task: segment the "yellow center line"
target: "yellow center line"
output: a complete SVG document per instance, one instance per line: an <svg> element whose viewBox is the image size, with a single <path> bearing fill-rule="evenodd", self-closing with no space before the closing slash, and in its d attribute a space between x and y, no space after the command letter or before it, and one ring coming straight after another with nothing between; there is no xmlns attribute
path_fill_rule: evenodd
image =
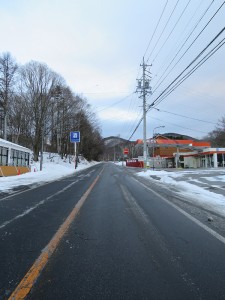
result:
<svg viewBox="0 0 225 300"><path fill-rule="evenodd" d="M83 195L77 203L70 214L55 234L48 244L42 251L40 255L18 285L11 295L8 300L20 300L24 299L28 294L39 276L49 260L51 256L56 249L60 242L63 237L68 230L71 224L79 212L81 208L91 191L94 187L98 180L104 168L103 168L100 173L96 178L88 189Z"/></svg>

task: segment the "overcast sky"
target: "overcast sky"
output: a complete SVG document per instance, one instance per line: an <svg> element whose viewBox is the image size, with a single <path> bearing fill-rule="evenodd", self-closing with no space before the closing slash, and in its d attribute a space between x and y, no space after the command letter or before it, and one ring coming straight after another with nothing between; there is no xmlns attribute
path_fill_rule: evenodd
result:
<svg viewBox="0 0 225 300"><path fill-rule="evenodd" d="M225 5L222 7L193 44L194 40L219 8L224 1L200 0L105 0L0 0L0 24L1 32L0 53L9 51L19 64L24 64L32 60L46 63L53 70L61 75L74 92L85 97L96 113L102 130L103 137L119 135L126 140L130 137L142 115L142 100L136 92L136 79L142 76L140 64L145 56L145 61L153 65L147 69L151 72L152 79L151 83L153 94L146 100L150 105L180 73L190 64L224 27ZM195 72L158 105L147 113L147 137L151 137L153 132L175 132L201 138L214 129L218 120L225 115L225 47L223 46ZM206 54L225 38L225 32L222 32L200 58ZM143 128L141 124L131 139L135 140L143 137ZM192 43L191 47L181 59L181 57ZM154 129L159 126L165 126L165 128Z"/></svg>

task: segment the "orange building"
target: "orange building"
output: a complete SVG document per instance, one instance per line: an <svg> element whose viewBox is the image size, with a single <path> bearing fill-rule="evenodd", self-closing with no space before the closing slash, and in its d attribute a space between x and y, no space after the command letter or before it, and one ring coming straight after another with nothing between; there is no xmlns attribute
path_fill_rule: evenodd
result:
<svg viewBox="0 0 225 300"><path fill-rule="evenodd" d="M159 135L156 137L151 139L147 139L148 153L148 163L149 167L157 167L157 165L160 167L179 167L188 168L211 167L217 167L220 163L221 167L225 165L224 160L225 148L211 148L210 142L204 141L198 141L190 138L186 139L179 139L179 136L184 137L176 134L178 139L169 138L163 135ZM143 148L143 140L139 139L136 143L136 147ZM218 154L219 156L219 162L218 159Z"/></svg>

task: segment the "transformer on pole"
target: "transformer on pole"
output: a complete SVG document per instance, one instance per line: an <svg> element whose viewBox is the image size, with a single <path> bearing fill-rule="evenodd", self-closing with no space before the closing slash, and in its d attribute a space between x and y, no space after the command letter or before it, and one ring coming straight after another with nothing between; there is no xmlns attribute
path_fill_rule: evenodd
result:
<svg viewBox="0 0 225 300"><path fill-rule="evenodd" d="M147 152L146 133L146 115L147 111L146 106L146 98L147 94L151 94L150 80L151 78L150 76L146 74L146 72L150 73L146 70L146 68L152 65L148 65L145 63L144 56L143 58L143 62L140 66L142 67L142 77L141 79L137 79L138 83L137 90L135 91L140 93L140 98L144 99L143 100L143 153L144 167L146 170L147 164Z"/></svg>

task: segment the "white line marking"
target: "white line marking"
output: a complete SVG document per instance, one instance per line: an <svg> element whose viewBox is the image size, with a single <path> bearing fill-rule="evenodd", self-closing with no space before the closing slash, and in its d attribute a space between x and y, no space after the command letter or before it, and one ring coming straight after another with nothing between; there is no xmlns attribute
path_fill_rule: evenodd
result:
<svg viewBox="0 0 225 300"><path fill-rule="evenodd" d="M95 186L99 179L102 173L103 169L95 179L77 203L61 226L59 228L45 248L41 252L39 256L17 286L8 299L15 300L15 299L19 300L25 299L30 292L37 280L43 270L50 259L52 255L60 243L62 239L65 235L74 220L78 214L84 203Z"/></svg>
<svg viewBox="0 0 225 300"><path fill-rule="evenodd" d="M22 213L18 215L10 220L6 221L0 225L0 229L3 228L14 221L18 219L23 217L23 216L27 215L35 209L42 205L52 198L62 193L68 189L73 185L79 181L80 180L76 180L61 190L55 193L50 196L49 196L35 205L29 208Z"/></svg>
<svg viewBox="0 0 225 300"><path fill-rule="evenodd" d="M188 213L176 205L165 198L157 192L148 187L136 179L134 177L134 180L150 191L157 196L162 200L174 208L185 216L199 226L209 233L214 237L224 244L225 244L225 238L215 231L207 226L197 219L192 216Z"/></svg>
<svg viewBox="0 0 225 300"><path fill-rule="evenodd" d="M25 193L38 188L58 181L63 181L77 174L82 172L84 170L80 170L76 172L76 173L68 175L65 176L57 179L51 180L53 181L44 182L40 183L34 182L34 184L38 184L26 190L23 190L18 192L14 192L8 195L1 199L0 198L0 202L5 200L9 198L13 198L15 196L19 195L23 193ZM89 172L90 173L91 173L95 171L95 169ZM81 175L77 177L84 176L82 175ZM30 184L26 185L24 186L30 186L28 185ZM0 192L4 192L4 189L3 191ZM86 176L85 174L84 177ZM32 186L32 183L31 184Z"/></svg>
<svg viewBox="0 0 225 300"><path fill-rule="evenodd" d="M73 185L81 180L85 177L90 177L90 176L95 170L96 169L89 171L87 174L81 175L82 177L73 182L61 190L55 193L43 200L42 200L38 203L32 207L29 208L22 213L16 216L10 220L6 221L0 225L0 229L4 228L5 227L9 224L18 219L23 217L23 216L27 215L35 209L42 205L49 200L54 197L62 193L72 186ZM20 194L31 190L39 187L41 186L39 184L39 186L32 188L28 190L22 191L8 196L2 199L0 199L0 201L6 200L6 199ZM43 186L51 183L53 182L48 182L42 185ZM55 181L59 181L59 178L58 180Z"/></svg>

